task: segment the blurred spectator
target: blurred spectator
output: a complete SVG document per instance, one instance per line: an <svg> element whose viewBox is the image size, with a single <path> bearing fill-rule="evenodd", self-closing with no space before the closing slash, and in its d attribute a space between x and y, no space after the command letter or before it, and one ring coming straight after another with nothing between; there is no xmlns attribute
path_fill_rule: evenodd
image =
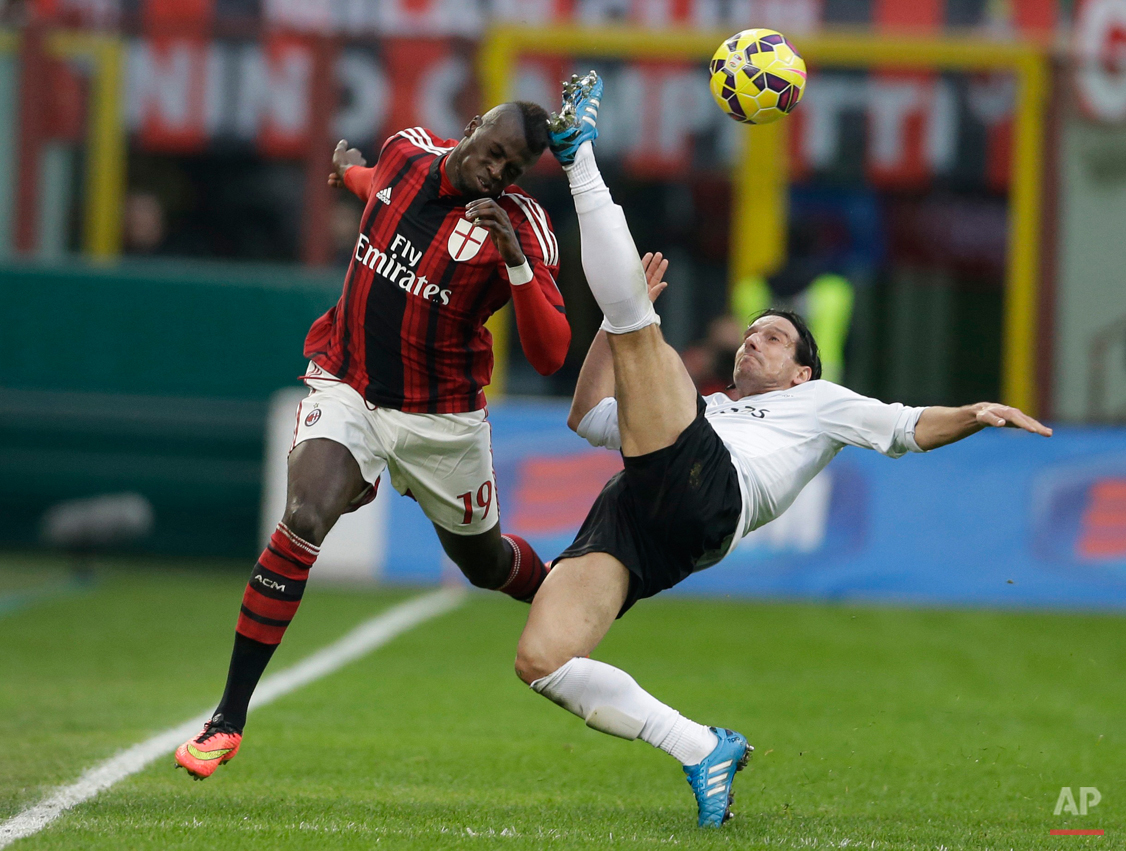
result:
<svg viewBox="0 0 1126 851"><path fill-rule="evenodd" d="M855 295L851 282L843 276L830 273L823 273L814 278L802 294L800 307L819 346L822 365L822 378L839 383L844 379L845 348L851 324Z"/></svg>
<svg viewBox="0 0 1126 851"><path fill-rule="evenodd" d="M330 213L330 224L333 264L344 266L349 264L358 237L360 218L364 209L357 198L350 193L335 193Z"/></svg>
<svg viewBox="0 0 1126 851"><path fill-rule="evenodd" d="M745 327L741 321L731 316L720 316L709 323L706 338L690 346L682 353L682 358L691 377L702 395L726 391L732 381L731 369L735 354L742 342Z"/></svg>
<svg viewBox="0 0 1126 851"><path fill-rule="evenodd" d="M130 192L125 199L123 222L123 235L125 251L131 254L153 254L158 252L166 239L166 222L164 208L159 198L152 192L135 190Z"/></svg>

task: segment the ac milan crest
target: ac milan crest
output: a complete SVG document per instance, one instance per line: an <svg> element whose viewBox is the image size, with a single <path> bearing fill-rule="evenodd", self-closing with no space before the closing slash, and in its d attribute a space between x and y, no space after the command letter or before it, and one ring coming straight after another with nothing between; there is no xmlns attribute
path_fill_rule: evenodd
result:
<svg viewBox="0 0 1126 851"><path fill-rule="evenodd" d="M461 218L456 222L455 226L448 239L448 249L451 256L456 262L462 262L470 260L475 257L488 237L488 230L472 225L468 220Z"/></svg>
<svg viewBox="0 0 1126 851"><path fill-rule="evenodd" d="M321 418L321 410L318 408L314 408L306 417L304 423L308 427L314 425Z"/></svg>

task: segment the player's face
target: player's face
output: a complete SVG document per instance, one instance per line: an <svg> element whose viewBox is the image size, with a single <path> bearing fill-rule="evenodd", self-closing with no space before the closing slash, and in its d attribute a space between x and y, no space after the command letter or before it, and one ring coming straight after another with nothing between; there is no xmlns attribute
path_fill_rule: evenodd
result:
<svg viewBox="0 0 1126 851"><path fill-rule="evenodd" d="M471 197L498 197L506 187L514 182L538 160L538 156L529 151L525 138L522 121L517 113L505 110L498 112L492 111L483 118L475 118L466 129L466 136L458 146L458 155L449 171L450 180L460 192Z"/></svg>
<svg viewBox="0 0 1126 851"><path fill-rule="evenodd" d="M771 315L762 317L750 325L745 332L743 342L735 355L734 382L741 395L749 395L792 387L810 379L811 368L797 364L796 355L799 336L794 325L787 318Z"/></svg>

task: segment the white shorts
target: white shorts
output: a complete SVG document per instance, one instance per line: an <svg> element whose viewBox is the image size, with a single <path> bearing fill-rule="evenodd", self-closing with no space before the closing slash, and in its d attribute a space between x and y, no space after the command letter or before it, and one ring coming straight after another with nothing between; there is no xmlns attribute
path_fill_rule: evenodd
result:
<svg viewBox="0 0 1126 851"><path fill-rule="evenodd" d="M464 413L422 414L372 406L356 390L310 362L305 381L311 392L299 405L293 447L308 439L329 439L348 448L358 464L364 479L374 487L383 471L389 471L392 485L399 493L413 497L431 522L457 535L473 535L488 531L500 519L491 446L491 428L484 410Z"/></svg>

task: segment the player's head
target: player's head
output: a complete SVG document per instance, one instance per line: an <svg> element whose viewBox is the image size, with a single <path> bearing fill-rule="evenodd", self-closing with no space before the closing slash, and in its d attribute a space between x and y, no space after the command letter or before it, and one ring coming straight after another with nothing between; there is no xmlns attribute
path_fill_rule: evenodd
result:
<svg viewBox="0 0 1126 851"><path fill-rule="evenodd" d="M800 314L786 310L768 309L757 315L747 327L742 344L736 353L733 377L735 386L742 396L789 388L821 376L821 364L816 341Z"/></svg>
<svg viewBox="0 0 1126 851"><path fill-rule="evenodd" d="M514 182L539 159L549 142L548 115L542 107L530 102L512 102L502 104L473 119L465 128L464 137L450 154L447 163L447 173L450 180L459 191L470 197L499 196L506 187Z"/></svg>

